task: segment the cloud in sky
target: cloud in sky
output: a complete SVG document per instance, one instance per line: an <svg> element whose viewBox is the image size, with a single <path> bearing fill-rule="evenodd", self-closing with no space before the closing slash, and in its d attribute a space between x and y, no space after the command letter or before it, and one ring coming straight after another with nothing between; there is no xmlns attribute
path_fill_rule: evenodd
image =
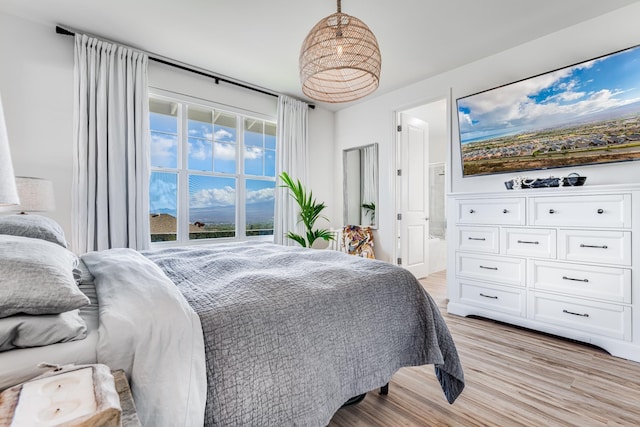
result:
<svg viewBox="0 0 640 427"><path fill-rule="evenodd" d="M218 128L215 132L215 140L218 141L233 142L234 140L234 134L222 128Z"/></svg>
<svg viewBox="0 0 640 427"><path fill-rule="evenodd" d="M568 92L563 92L556 95L554 95L548 98L548 100L556 100L559 102L568 102L576 100L583 98L586 94L586 92L580 92L566 91Z"/></svg>
<svg viewBox="0 0 640 427"><path fill-rule="evenodd" d="M460 112L460 123L464 126L463 131L494 131L493 127L508 128L516 127L523 121L531 122L535 118L556 114L559 104L553 100L554 93L539 103L533 98L544 91L551 91L570 75L571 69L565 69L515 83L482 93L460 100L460 106L464 108ZM575 83L565 85L566 89L565 96L575 87Z"/></svg>
<svg viewBox="0 0 640 427"><path fill-rule="evenodd" d="M189 156L194 159L199 160L203 160L210 159L212 154L211 143L200 140L195 139L191 139L189 143Z"/></svg>
<svg viewBox="0 0 640 427"><path fill-rule="evenodd" d="M190 208L200 208L223 207L234 206L236 201L236 190L230 186L225 186L221 188L210 188L198 190L191 195L190 200ZM248 190L245 195L246 197L246 202L250 204L260 202L270 201L274 200L274 194L275 190L272 186L271 188L266 188L254 190Z"/></svg>
<svg viewBox="0 0 640 427"><path fill-rule="evenodd" d="M478 140L523 132L569 123L584 117L640 101L640 96L631 93L638 87L632 79L627 80L620 71L621 65L625 59L614 55L586 62L467 97L458 100L459 125L463 141Z"/></svg>
<svg viewBox="0 0 640 427"><path fill-rule="evenodd" d="M221 188L208 188L199 190L191 194L190 199L190 208L205 208L216 207L231 206L235 205L236 192L234 188L230 186L225 186Z"/></svg>
<svg viewBox="0 0 640 427"><path fill-rule="evenodd" d="M176 139L164 134L152 133L151 136L151 143L150 147L151 153L152 165L160 167L175 167L177 147L177 143Z"/></svg>
<svg viewBox="0 0 640 427"><path fill-rule="evenodd" d="M189 136L203 138L210 140L212 139L213 134L211 130L211 125L194 126L192 122L190 122L189 131L188 130Z"/></svg>
<svg viewBox="0 0 640 427"><path fill-rule="evenodd" d="M163 174L157 174L155 179L152 177L150 184L150 212L157 212L163 210L171 210L175 211L177 208L177 187L175 181L175 176L172 176L173 182L169 179L162 179Z"/></svg>
<svg viewBox="0 0 640 427"><path fill-rule="evenodd" d="M235 144L221 143L215 143L214 150L214 155L217 160L235 160L236 152L236 148Z"/></svg>
<svg viewBox="0 0 640 427"><path fill-rule="evenodd" d="M263 154L263 150L261 148L255 147L245 146L244 154L244 158L247 160L253 160L257 159L262 158Z"/></svg>
<svg viewBox="0 0 640 427"><path fill-rule="evenodd" d="M247 203L252 203L270 201L274 200L275 188L271 187L272 188L265 188L257 190L251 190L247 191L246 195Z"/></svg>

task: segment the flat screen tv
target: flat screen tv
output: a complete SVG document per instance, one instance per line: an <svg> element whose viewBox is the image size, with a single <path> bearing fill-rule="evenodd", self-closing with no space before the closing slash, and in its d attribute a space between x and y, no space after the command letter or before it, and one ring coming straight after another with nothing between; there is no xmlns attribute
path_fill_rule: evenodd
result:
<svg viewBox="0 0 640 427"><path fill-rule="evenodd" d="M463 176L470 176L576 166L635 160L640 160L640 45L587 61L457 99L458 119Z"/></svg>

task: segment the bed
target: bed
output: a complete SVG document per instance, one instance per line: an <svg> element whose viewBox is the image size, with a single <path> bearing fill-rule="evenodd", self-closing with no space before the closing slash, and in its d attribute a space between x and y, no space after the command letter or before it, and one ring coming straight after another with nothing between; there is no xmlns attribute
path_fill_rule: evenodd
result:
<svg viewBox="0 0 640 427"><path fill-rule="evenodd" d="M464 377L454 344L435 303L408 271L384 262L356 257L335 251L321 251L263 243L222 243L138 252L125 248L84 254L73 268L85 296L95 292L93 304L79 308L87 326L86 337L67 342L0 352L0 389L21 381L29 371L35 376L39 371L32 366L35 360L56 363L103 363L114 369L123 369L129 377L138 412L144 426L241 425L327 425L335 412L350 398L386 385L399 367L433 364L446 399L452 404L464 388ZM82 354L74 345L84 348L83 358L70 356ZM98 306L93 315L87 307ZM0 248L3 239L0 223Z"/></svg>

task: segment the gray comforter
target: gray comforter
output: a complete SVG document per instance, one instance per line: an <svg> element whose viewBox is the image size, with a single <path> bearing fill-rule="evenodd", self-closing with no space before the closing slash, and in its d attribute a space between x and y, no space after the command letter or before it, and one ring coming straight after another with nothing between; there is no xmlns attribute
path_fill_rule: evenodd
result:
<svg viewBox="0 0 640 427"><path fill-rule="evenodd" d="M452 404L464 387L463 373L453 341L435 303L408 271L383 262L360 258L333 251L320 251L266 244L240 244L234 243L147 251L142 253L157 264L177 286L200 318L205 339L208 385L205 424L224 426L326 426L337 409L350 398L385 385L399 367L432 364L448 401Z"/></svg>

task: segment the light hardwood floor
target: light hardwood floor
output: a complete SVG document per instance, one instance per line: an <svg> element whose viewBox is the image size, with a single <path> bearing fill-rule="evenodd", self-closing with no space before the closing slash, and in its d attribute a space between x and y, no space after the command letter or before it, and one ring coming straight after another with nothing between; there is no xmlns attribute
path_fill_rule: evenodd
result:
<svg viewBox="0 0 640 427"><path fill-rule="evenodd" d="M432 366L404 368L397 372L392 379L388 396L379 396L377 392L370 392L361 403L340 409L334 416L328 427L363 426L561 426L640 426L640 364L611 356L602 350L559 338L482 319L466 318L446 314L446 272L440 272L420 281L439 305L454 339L464 368L466 386L462 394L452 406L448 404L435 377Z"/></svg>

